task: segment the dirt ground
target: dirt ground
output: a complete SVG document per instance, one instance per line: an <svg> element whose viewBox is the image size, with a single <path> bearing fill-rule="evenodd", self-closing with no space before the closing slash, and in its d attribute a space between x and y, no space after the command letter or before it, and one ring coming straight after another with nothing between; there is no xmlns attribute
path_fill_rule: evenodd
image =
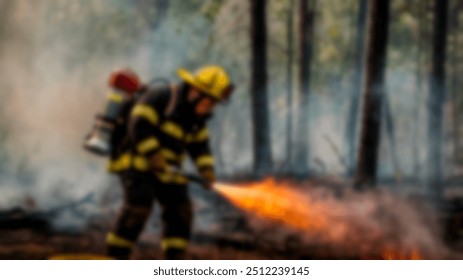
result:
<svg viewBox="0 0 463 280"><path fill-rule="evenodd" d="M385 255L371 254L360 255L356 253L329 247L312 245L308 246L303 246L296 240L289 238L285 241L276 243L268 242L255 242L247 237L212 236L202 233L195 233L189 249L189 259L206 260L215 260L276 259L385 259ZM89 229L81 233L48 232L31 229L0 230L0 260L39 260L48 259L58 256L69 255L77 258L90 259L94 256L103 256L105 251L104 246L104 241L107 229L102 227ZM162 259L162 253L158 242L160 237L155 234L149 232L142 235L133 252L132 259ZM456 243L443 259L463 259L463 243ZM85 254L91 257L81 257Z"/></svg>
<svg viewBox="0 0 463 280"><path fill-rule="evenodd" d="M189 250L189 259L214 259L240 260L247 259L380 259L409 258L413 256L387 255L382 253L359 250L365 237L369 237L370 233L360 232L369 227L359 227L357 243L353 242L354 234L340 246L317 242L302 240L306 234L293 234L285 230L281 225L272 223L254 224L247 214L213 194L193 193L198 221L209 221L209 226L213 225L214 231L194 230ZM87 226L76 231L70 230L58 230L52 227L43 226L43 221L37 221L21 218L24 213L9 211L3 218L16 215L20 217L18 227L0 226L0 259L7 260L34 260L47 259L65 254L74 256L91 255L103 256L105 251L104 239L115 216L115 212L90 218ZM162 253L159 244L160 224L147 227L143 233L132 254L132 259L162 259ZM463 241L460 222L459 226L460 234L449 244L443 246L445 253L439 255L439 259L463 259ZM383 208L378 208L375 214L380 221L394 224L395 220L389 221L393 216L384 216ZM403 239L397 232L406 233L407 229L382 233L392 240ZM94 206L94 201L88 203ZM357 220L357 215L352 217Z"/></svg>
<svg viewBox="0 0 463 280"><path fill-rule="evenodd" d="M37 232L29 229L6 231L0 231L0 259L7 260L36 260L52 258L56 256L69 255L73 256L92 255L100 256L104 255L104 242L105 232L99 231L91 231L81 234L53 234L41 232ZM212 240L205 242L204 240L197 242L193 241L189 251L189 259L289 259L295 258L276 252L271 252L260 249L252 248L247 248L246 244L238 245L236 243L227 245L215 244ZM162 254L159 246L156 241L159 240L158 236L145 234L138 243L133 252L132 259L162 259Z"/></svg>

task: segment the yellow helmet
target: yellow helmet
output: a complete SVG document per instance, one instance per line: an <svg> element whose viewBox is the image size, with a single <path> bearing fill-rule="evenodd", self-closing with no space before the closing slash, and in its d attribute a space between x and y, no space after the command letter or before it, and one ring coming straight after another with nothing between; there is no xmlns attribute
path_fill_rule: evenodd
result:
<svg viewBox="0 0 463 280"><path fill-rule="evenodd" d="M188 84L199 90L203 93L211 97L216 100L221 101L228 99L233 90L233 87L231 83L228 75L222 67L214 65L209 65L203 67L199 69L193 74L185 69L181 68L177 69L177 73L182 80Z"/></svg>

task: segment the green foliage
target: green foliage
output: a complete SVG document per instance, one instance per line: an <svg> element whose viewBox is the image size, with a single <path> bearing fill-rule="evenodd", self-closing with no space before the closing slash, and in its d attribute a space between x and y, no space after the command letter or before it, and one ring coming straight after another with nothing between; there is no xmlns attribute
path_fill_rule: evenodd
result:
<svg viewBox="0 0 463 280"><path fill-rule="evenodd" d="M220 11L221 8L223 4L224 0L219 1L215 0L208 0L210 1L206 1L201 8L200 13L203 15L212 23L214 22L216 17Z"/></svg>

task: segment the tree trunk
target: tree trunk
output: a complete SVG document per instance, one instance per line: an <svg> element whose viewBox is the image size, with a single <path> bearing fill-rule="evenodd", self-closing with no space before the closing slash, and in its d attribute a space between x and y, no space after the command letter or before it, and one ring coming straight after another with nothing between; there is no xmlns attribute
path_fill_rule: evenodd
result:
<svg viewBox="0 0 463 280"><path fill-rule="evenodd" d="M355 182L355 188L360 189L367 187L371 188L375 186L376 179L380 139L381 117L382 105L385 92L385 81L386 59L388 40L389 12L390 0L371 0L368 12L369 19L367 44L366 48L365 77L363 92L363 103L362 126L359 148L358 161Z"/></svg>
<svg viewBox="0 0 463 280"><path fill-rule="evenodd" d="M429 193L435 201L439 201L441 197L442 169L442 137L443 113L446 91L445 80L446 76L445 65L446 61L447 29L447 14L448 0L435 0L434 15L434 26L432 48L432 61L430 79L430 94L429 98L428 145L428 181Z"/></svg>
<svg viewBox="0 0 463 280"><path fill-rule="evenodd" d="M12 0L6 1L0 1L0 60L4 55L4 49L5 45L9 42L8 37L15 33L10 22L12 11L14 11L15 7L18 3ZM4 98L3 93L9 91L6 89L8 81L4 79L0 79L0 97ZM3 77L5 71L9 72L10 70L4 65L0 65L0 73ZM3 104L0 104L0 115L4 109L8 104L4 101ZM8 122L0 120L0 129ZM0 145L2 141L0 138ZM1 134L4 131L0 131Z"/></svg>
<svg viewBox="0 0 463 280"><path fill-rule="evenodd" d="M170 58L163 57L161 61L159 59L159 52L166 54L165 50L169 49L167 37L162 33L160 37L158 34L163 23L166 21L168 12L170 7L171 1L165 0L136 0L131 2L138 11L141 18L145 21L147 25L150 29L150 33L148 39L148 44L151 46L150 49L149 59L150 63L149 70L152 72L157 72L159 65L164 63Z"/></svg>
<svg viewBox="0 0 463 280"><path fill-rule="evenodd" d="M419 147L416 143L418 143L419 139L419 132L418 128L420 124L420 111L421 97L423 93L423 71L424 67L423 58L423 52L426 50L423 46L423 40L426 29L426 5L421 3L416 5L416 17L418 20L418 27L416 37L416 54L415 75L415 85L416 89L415 94L415 101L413 110L414 118L414 124L412 134L412 141L411 145L413 150L413 174L416 180L418 180L420 172Z"/></svg>
<svg viewBox="0 0 463 280"><path fill-rule="evenodd" d="M461 98L459 92L460 84L459 86L460 76L460 69L459 50L460 52L459 43L459 29L460 25L459 18L460 10L461 8L460 3L455 3L455 6L452 10L452 51L451 55L452 57L451 61L452 61L451 67L452 71L451 76L452 79L450 84L451 106L451 113L453 133L452 132L453 140L453 157L454 163L458 164L460 157L461 152L460 145L460 126L461 124L460 119L459 106Z"/></svg>
<svg viewBox="0 0 463 280"><path fill-rule="evenodd" d="M458 24L458 28L456 31L455 45L456 45L455 49L456 63L455 67L454 81L456 100L456 113L457 141L457 148L458 158L459 162L463 162L463 149L461 136L462 114L461 110L463 107L463 95L462 89L463 85L460 78L461 74L463 71L463 54L460 47L462 43L461 29L462 25L460 20ZM463 9L463 3L459 2L458 15L459 17Z"/></svg>
<svg viewBox="0 0 463 280"><path fill-rule="evenodd" d="M141 16L146 22L152 31L156 31L165 19L169 8L169 0L138 0L134 2L139 11Z"/></svg>
<svg viewBox="0 0 463 280"><path fill-rule="evenodd" d="M292 160L292 144L293 140L292 137L293 129L292 124L293 120L292 118L293 110L292 112L293 104L293 67L294 53L293 34L294 16L293 12L294 0L290 0L288 5L287 26L287 118L286 157L287 157L286 162L287 162L286 166L290 169L290 165Z"/></svg>
<svg viewBox="0 0 463 280"><path fill-rule="evenodd" d="M256 175L261 176L271 171L272 167L271 145L270 136L270 129L267 96L267 47L266 12L267 0L251 0L251 43L252 47L251 62L251 103L253 128L254 168Z"/></svg>
<svg viewBox="0 0 463 280"><path fill-rule="evenodd" d="M353 83L352 95L346 129L346 141L348 144L347 171L348 175L353 175L356 158L355 157L357 138L360 99L361 93L363 70L363 62L365 39L365 29L367 12L368 0L359 0L359 9L357 23L356 53L355 56L355 69Z"/></svg>
<svg viewBox="0 0 463 280"><path fill-rule="evenodd" d="M295 161L294 170L297 175L302 176L307 176L309 172L309 166L308 162L309 154L309 116L308 112L309 106L310 88L311 68L313 45L313 37L315 10L316 0L300 0L299 33L299 49L300 53L299 82L299 96L297 128L297 152L295 156Z"/></svg>
<svg viewBox="0 0 463 280"><path fill-rule="evenodd" d="M11 11L13 8L15 4L15 2L11 0L7 1L0 1L0 48L3 43L7 42L3 38L6 36L8 27L8 23L10 16Z"/></svg>
<svg viewBox="0 0 463 280"><path fill-rule="evenodd" d="M402 178L402 173L401 171L397 153L397 147L396 143L395 132L394 121L390 103L389 98L385 92L383 104L385 125L385 131L389 139L390 150L392 162L392 166L394 171L394 177L397 184Z"/></svg>

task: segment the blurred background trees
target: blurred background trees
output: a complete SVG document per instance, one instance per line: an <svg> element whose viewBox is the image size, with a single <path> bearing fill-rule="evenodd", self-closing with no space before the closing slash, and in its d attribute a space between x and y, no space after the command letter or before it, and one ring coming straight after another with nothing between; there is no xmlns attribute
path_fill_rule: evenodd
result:
<svg viewBox="0 0 463 280"><path fill-rule="evenodd" d="M361 140L359 136L365 105L361 95L365 80L363 76L367 42L367 12L372 1L356 0L317 1L313 0L267 1L250 0L192 1L173 0L61 1L0 0L0 47L1 65L0 95L3 100L1 109L0 166L8 166L11 174L25 157L31 168L43 161L43 153L55 153L62 158L82 158L85 166L91 161L80 151L80 143L104 97L106 75L113 69L122 66L132 67L146 82L154 77L165 77L174 82L176 68L180 66L192 69L207 63L221 64L230 71L237 88L236 94L227 106L222 106L211 123L213 148L218 160L218 170L221 176L237 177L261 174L316 176L351 176L355 174ZM461 17L462 5L459 0L437 1L390 0L389 42L384 51L387 55L383 102L373 108L373 113L383 112L376 120L385 124L376 128L378 136L377 152L377 159L364 165L371 167L376 162L376 178L390 182L438 183L460 176L463 153L461 130L463 102L459 74L462 70L461 37Z"/></svg>

